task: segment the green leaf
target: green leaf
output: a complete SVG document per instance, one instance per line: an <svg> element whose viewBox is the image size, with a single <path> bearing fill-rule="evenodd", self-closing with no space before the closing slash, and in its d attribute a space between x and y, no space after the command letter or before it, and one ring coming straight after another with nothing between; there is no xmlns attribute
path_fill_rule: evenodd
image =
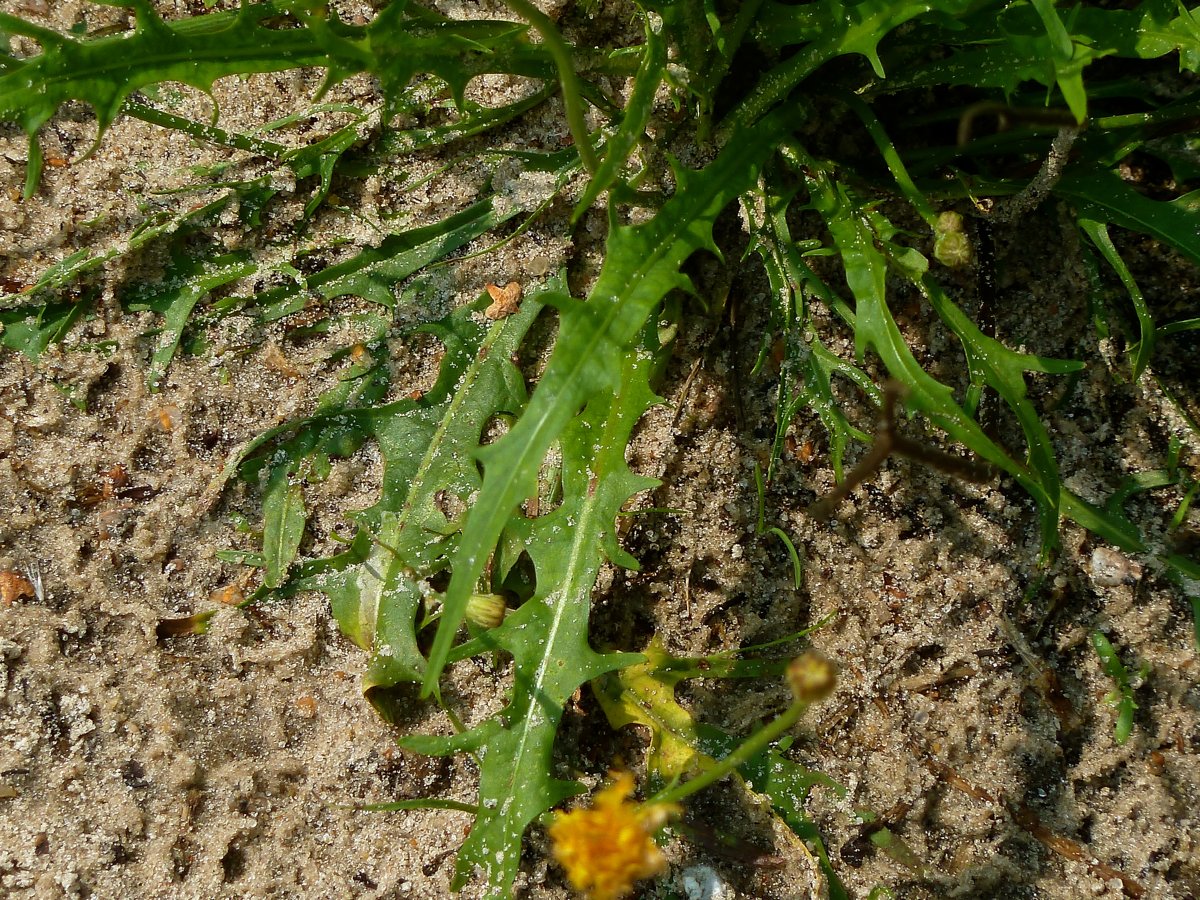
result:
<svg viewBox="0 0 1200 900"><path fill-rule="evenodd" d="M1138 57L1150 59L1178 50L1180 55L1180 71L1200 72L1200 9L1186 7L1180 0L1162 0L1155 2L1149 0L1141 7L1147 11L1137 30L1138 38ZM1179 14L1173 19L1167 19L1171 10Z"/></svg>
<svg viewBox="0 0 1200 900"><path fill-rule="evenodd" d="M311 291L327 299L353 294L393 310L397 304L392 290L396 284L431 263L441 259L483 234L524 211L522 204L509 204L503 212L497 212L493 197L486 197L441 222L389 234L378 246L365 248L351 258L329 266L307 277L303 285L293 281L258 294L253 302L265 308L263 314L265 321L273 321L302 309Z"/></svg>
<svg viewBox="0 0 1200 900"><path fill-rule="evenodd" d="M733 139L741 130L751 126L788 97L797 86L825 63L841 55L860 54L869 60L877 77L884 78L883 68L877 52L878 45L892 30L914 18L933 11L951 15L961 14L971 7L971 0L907 0L903 2L888 0L861 0L855 4L830 3L828 24L817 28L817 38L761 77L756 85L723 120L718 131L719 141Z"/></svg>
<svg viewBox="0 0 1200 900"><path fill-rule="evenodd" d="M926 272L924 258L906 247L899 253L891 249L889 227L881 216L864 214L862 207L852 200L845 188L814 167L808 177L813 207L825 218L845 266L847 282L856 299L855 340L860 361L868 348L875 350L887 368L909 391L908 403L923 412L946 433L1017 479L1040 506L1043 555L1050 553L1058 544L1059 476L1049 436L1026 397L1024 371L1064 373L1081 369L1082 363L1047 359L1012 351L985 335L950 301ZM1029 448L1029 465L1020 464L994 443L954 400L951 389L925 372L914 357L889 310L886 295L886 279L889 260L920 288L943 320L962 342L972 380L992 386L1016 413Z"/></svg>
<svg viewBox="0 0 1200 900"><path fill-rule="evenodd" d="M353 516L361 526L349 549L335 556L302 562L282 593L314 588L327 594L342 632L371 655L362 685L366 697L386 716L386 688L420 681L426 668L416 636L416 616L429 591L425 580L445 567L458 544L459 517L448 518L440 505L443 494L452 495L464 509L479 485L479 473L471 454L489 420L499 413L518 413L525 401L524 382L511 359L541 308L537 291L530 291L516 314L486 325L479 311L489 300L486 295L442 321L421 328L440 338L445 348L436 384L419 400L406 399L374 407L368 402L348 409L355 396L342 392L323 397L316 415L291 426L297 432L274 454L292 460L291 465L322 448L332 455L347 455L367 439L375 439L385 463L380 501ZM560 282L553 278L543 290L558 289Z"/></svg>
<svg viewBox="0 0 1200 900"><path fill-rule="evenodd" d="M1127 292L1134 307L1138 322L1140 335L1134 354L1132 377L1135 382L1148 364L1153 351L1155 340L1155 327L1153 318L1145 301L1134 279L1113 243L1104 224L1082 217L1078 222L1080 228L1089 238L1116 272Z"/></svg>
<svg viewBox="0 0 1200 900"><path fill-rule="evenodd" d="M580 685L611 670L642 660L635 654L599 654L588 645L588 623L592 589L604 559L626 566L636 564L616 543L616 519L624 503L637 492L656 486L657 481L632 474L624 458L631 430L657 398L649 389L649 377L658 367L657 351L648 349L623 355L616 394L596 393L560 433L563 502L551 512L532 520L516 516L509 524L507 544L529 554L536 572L536 592L499 627L455 649L455 659L494 649L511 654L514 668L512 698L501 715L455 737L405 737L401 745L426 753L476 752L480 765L479 814L458 858L453 887L463 887L477 869L495 895L507 895L518 868L522 837L529 824L548 809L581 790L578 784L553 778L552 749L564 706Z"/></svg>
<svg viewBox="0 0 1200 900"><path fill-rule="evenodd" d="M454 560L442 618L431 650L424 692L431 692L447 659L453 637L462 621L469 596L508 519L519 502L533 493L537 472L549 447L584 403L619 389L622 358L658 302L671 290L691 285L678 268L696 250L713 248L711 229L715 216L751 182L782 128L775 120L739 134L708 168L696 174L677 170L678 190L653 219L639 226L615 226L608 239L606 259L588 300L582 303L560 294L546 300L560 308L560 330L556 347L526 411L507 435L478 453L485 469L484 484L467 520L461 547Z"/></svg>
<svg viewBox="0 0 1200 900"><path fill-rule="evenodd" d="M520 212L519 206L501 215L495 214L491 197L485 199L439 223L391 235L377 248L369 248L346 261L327 268L306 279L308 286L330 297L361 292L388 306L394 305L391 289L393 282L404 278ZM350 369L335 388L323 395L313 415L276 426L249 442L230 458L220 474L209 486L209 493L217 493L252 454L285 435L294 434L340 416L349 406L372 403L380 393L378 378L364 378L366 370ZM288 285L259 295L259 299L275 306L303 296L298 285ZM425 329L453 342L455 347L475 339L458 332L462 325L429 325ZM370 426L355 419L350 431L357 431L359 443L370 432ZM479 309L460 310L459 318L468 317ZM506 326L510 331L526 319L515 319ZM535 303L528 308L532 315L541 306ZM340 430L335 426L327 435L326 441ZM384 375L384 370L372 368L372 372ZM395 256L389 257L384 250L385 246ZM438 383L445 387L445 376Z"/></svg>
<svg viewBox="0 0 1200 900"><path fill-rule="evenodd" d="M1193 612L1193 647L1200 652L1200 561L1177 554L1167 554L1164 560L1168 567L1168 574L1178 585L1190 604Z"/></svg>
<svg viewBox="0 0 1200 900"><path fill-rule="evenodd" d="M0 345L21 353L34 363L38 361L49 345L62 340L71 327L81 316L89 304L84 301L69 301L50 303L34 308L25 307L0 311Z"/></svg>
<svg viewBox="0 0 1200 900"><path fill-rule="evenodd" d="M1023 431L1028 450L1028 464L1036 478L1036 489L1022 467L1007 465L988 455L989 448L977 445L978 436L974 422L963 430L964 437L975 452L992 460L1014 475L1031 494L1043 504L1043 547L1047 549L1055 544L1049 533L1052 515L1057 533L1057 505L1060 488L1059 473L1050 436L1027 396L1025 372L1036 372L1061 375L1082 370L1085 364L1071 360L1056 360L1013 351L993 338L987 336L956 306L933 280L926 276L920 282L924 292L941 318L962 342L972 380L984 383L995 390L1015 414Z"/></svg>
<svg viewBox="0 0 1200 900"><path fill-rule="evenodd" d="M101 134L115 118L125 98L135 90L165 80L177 80L208 92L219 77L303 65L321 65L326 55L305 29L274 30L258 24L280 10L272 5L243 6L235 13L215 13L167 25L144 0L132 4L138 17L133 32L90 40L80 40L33 26L9 14L0 13L0 29L37 38L44 51L0 77L0 119L20 123L36 147L36 132L65 101L80 100L93 106ZM33 185L37 180L36 166L31 155Z"/></svg>
<svg viewBox="0 0 1200 900"><path fill-rule="evenodd" d="M267 460L254 458L262 449L288 439L280 449L276 463L299 468L305 458L318 447L330 456L344 456L353 452L370 434L369 425L354 413L357 407L368 406L381 398L388 389L388 369L370 362L349 367L337 383L319 397L313 415L282 423L255 437L230 456L221 472L208 486L207 493L214 498L239 471L242 477L253 480Z"/></svg>
<svg viewBox="0 0 1200 900"><path fill-rule="evenodd" d="M1145 552L1147 548L1135 526L1122 516L1116 515L1098 507L1076 496L1063 487L1059 497L1060 507L1063 513L1079 524L1121 549L1133 553Z"/></svg>
<svg viewBox="0 0 1200 900"><path fill-rule="evenodd" d="M1100 659L1107 674L1115 682L1115 688L1106 699L1119 710L1114 731L1114 739L1118 745L1126 743L1132 734L1134 713L1137 708L1128 672L1110 641L1103 633L1097 631L1092 633L1092 644Z"/></svg>
<svg viewBox="0 0 1200 900"><path fill-rule="evenodd" d="M539 90L520 100L497 108L480 107L468 101L459 110L461 119L444 125L401 129L383 127L365 159L352 165L358 169L368 169L389 163L399 156L426 149L445 148L452 143L490 131L513 120L546 100L557 88L556 82L549 82Z"/></svg>
<svg viewBox="0 0 1200 900"><path fill-rule="evenodd" d="M460 101L468 81L476 75L500 71L536 77L552 77L553 69L545 50L527 40L525 27L514 23L474 21L452 22L434 14L408 10L406 3L392 3L364 27L346 24L324 7L311 10L293 3L245 3L236 10L165 22L146 0L131 0L137 23L131 32L83 40L36 26L8 13L0 13L0 30L37 39L43 52L27 60L14 61L0 77L0 120L18 123L31 138L26 195L36 189L39 173L38 131L63 103L77 99L94 107L101 136L117 115L125 99L136 90L164 81L178 81L209 93L215 80L229 76L315 66L325 68L327 85L364 70L376 73L387 96L397 98L416 72L431 72L442 78Z"/></svg>
<svg viewBox="0 0 1200 900"><path fill-rule="evenodd" d="M218 287L254 273L257 268L246 252L237 252L206 258L185 246L173 247L171 262L159 283L138 286L123 299L130 311L152 310L164 316L165 322L147 372L147 386L151 393L157 392L179 345L185 327L197 303Z"/></svg>
<svg viewBox="0 0 1200 900"><path fill-rule="evenodd" d="M885 86L888 91L931 85L969 85L980 88L995 87L1010 96L1029 80L1049 87L1058 86L1077 121L1082 121L1088 107L1082 74L1093 61L1109 56L1143 59L1153 59L1179 50L1182 68L1192 68L1200 48L1194 15L1171 0L1146 0L1134 9L1111 9L1078 5L1066 12L1066 23L1051 0L1036 0L1030 3L987 4L948 27L941 24L912 30L902 42L921 54L921 62L899 73ZM934 44L949 48L941 60L930 61L925 51Z"/></svg>
<svg viewBox="0 0 1200 900"><path fill-rule="evenodd" d="M269 588L279 587L298 551L307 517L301 485L293 481L291 467L282 464L274 469L264 492L263 508L264 518L264 584Z"/></svg>
<svg viewBox="0 0 1200 900"><path fill-rule="evenodd" d="M1092 53L1082 44L1076 45L1059 17L1052 0L1030 0L1042 22L1049 44L1048 58L1053 60L1056 81L1062 94L1078 123L1083 123L1087 116L1087 98L1082 79L1082 68L1104 53Z"/></svg>
<svg viewBox="0 0 1200 900"><path fill-rule="evenodd" d="M571 220L576 221L591 207L598 197L620 177L621 171L634 147L643 136L653 110L654 100L666 69L666 45L662 35L647 23L642 62L634 79L634 87L617 131L607 142L604 157L576 204Z"/></svg>
<svg viewBox="0 0 1200 900"><path fill-rule="evenodd" d="M245 566L262 568L266 562L265 561L262 553L242 550L222 550L215 553L216 558L222 561Z"/></svg>
<svg viewBox="0 0 1200 900"><path fill-rule="evenodd" d="M1055 192L1072 201L1081 216L1090 220L1111 224L1149 235L1172 246L1200 266L1200 211L1185 205L1147 199L1113 172L1080 171L1068 169L1055 187Z"/></svg>
<svg viewBox="0 0 1200 900"><path fill-rule="evenodd" d="M835 25L833 19L836 11L830 3L813 3L796 5L779 0L767 0L762 6L753 29L753 37L758 43L778 48L815 41Z"/></svg>
<svg viewBox="0 0 1200 900"><path fill-rule="evenodd" d="M378 535L373 538L367 531L360 531L352 550L340 572L314 582L329 596L332 610L342 632L371 656L362 680L362 692L382 713L386 707L377 695L378 690L404 683L419 683L424 673L425 661L417 642L415 623L423 597L422 584L394 548L402 542L403 522L396 514L387 512L381 514Z"/></svg>
<svg viewBox="0 0 1200 900"><path fill-rule="evenodd" d="M329 267L307 279L307 286L327 299L352 294L391 308L395 306L392 286L432 262L443 257L522 212L525 208L519 204L507 204L504 212L496 211L494 200L488 197L440 222L390 235L377 247L364 250L349 260Z"/></svg>
<svg viewBox="0 0 1200 900"><path fill-rule="evenodd" d="M844 453L850 439L868 442L870 436L852 426L833 395L831 377L835 373L846 377L878 403L881 393L862 370L829 351L811 326L806 293L818 298L850 324L854 324L854 314L840 297L808 266L791 234L787 219L791 196L772 196L755 194L743 200L743 210L750 222L753 239L752 248L762 258L776 304L772 312L772 329L782 330L785 343L785 360L780 375L776 406L776 432L768 475L769 480L782 453L788 428L801 408L807 407L817 414L830 437L829 457L837 480L842 481Z"/></svg>
<svg viewBox="0 0 1200 900"><path fill-rule="evenodd" d="M197 208L171 213L160 210L143 221L122 244L99 251L80 249L45 270L34 285L22 292L0 296L0 311L35 303L47 294L64 289L83 275L101 268L104 264L120 256L131 254L161 237L175 233L189 231L195 226L201 226L210 217L225 207L235 195L232 190L214 200Z"/></svg>

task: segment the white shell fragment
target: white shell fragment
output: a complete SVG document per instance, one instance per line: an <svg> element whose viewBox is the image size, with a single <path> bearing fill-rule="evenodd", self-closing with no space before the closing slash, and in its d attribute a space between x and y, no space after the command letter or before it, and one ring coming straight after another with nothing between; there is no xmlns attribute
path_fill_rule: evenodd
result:
<svg viewBox="0 0 1200 900"><path fill-rule="evenodd" d="M734 889L722 879L720 875L710 866L699 864L690 866L683 870L681 877L682 887L687 900L733 900L736 895Z"/></svg>
<svg viewBox="0 0 1200 900"><path fill-rule="evenodd" d="M1105 547L1098 547L1092 552L1091 563L1092 578L1095 584L1108 587L1135 584L1141 579L1143 572L1142 565L1131 560L1118 551Z"/></svg>

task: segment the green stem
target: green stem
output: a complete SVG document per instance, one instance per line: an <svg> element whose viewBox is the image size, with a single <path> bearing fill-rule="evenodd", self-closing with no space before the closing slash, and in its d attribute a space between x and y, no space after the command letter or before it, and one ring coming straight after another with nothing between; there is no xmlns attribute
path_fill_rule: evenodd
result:
<svg viewBox="0 0 1200 900"><path fill-rule="evenodd" d="M781 715L761 728L733 751L700 775L684 783L665 789L649 799L646 803L673 803L678 802L718 781L747 763L795 725L809 704L802 701L796 701Z"/></svg>
<svg viewBox="0 0 1200 900"><path fill-rule="evenodd" d="M564 106L568 125L585 169L591 174L597 170L598 163L591 144L584 117L584 109L579 80L574 68L570 49L562 37L552 20L527 0L503 0L514 13L526 19L541 36L557 67L563 95Z"/></svg>

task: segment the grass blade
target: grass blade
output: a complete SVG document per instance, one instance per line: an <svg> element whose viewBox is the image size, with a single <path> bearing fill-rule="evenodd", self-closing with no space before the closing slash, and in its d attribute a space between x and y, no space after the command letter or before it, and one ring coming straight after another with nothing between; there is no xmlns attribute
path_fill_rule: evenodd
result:
<svg viewBox="0 0 1200 900"><path fill-rule="evenodd" d="M1129 271L1112 241L1107 228L1103 223L1081 217L1078 222L1080 228L1094 244L1117 274L1129 295L1138 321L1140 336L1135 348L1132 370L1132 377L1134 381L1138 379L1148 363L1152 354L1156 337L1154 321L1147 305L1132 275Z"/></svg>
<svg viewBox="0 0 1200 900"><path fill-rule="evenodd" d="M263 544L265 572L264 583L269 588L277 587L282 583L298 551L307 518L301 486L293 480L290 466L279 466L272 473L264 493L263 508L264 521Z"/></svg>

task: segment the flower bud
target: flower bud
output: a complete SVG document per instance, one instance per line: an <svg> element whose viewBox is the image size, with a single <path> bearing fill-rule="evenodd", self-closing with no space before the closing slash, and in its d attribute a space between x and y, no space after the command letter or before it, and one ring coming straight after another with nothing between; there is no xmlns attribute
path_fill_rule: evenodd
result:
<svg viewBox="0 0 1200 900"><path fill-rule="evenodd" d="M965 231L963 218L960 213L953 211L944 211L939 215L935 228L934 257L945 266L953 268L968 265L974 256L970 240Z"/></svg>
<svg viewBox="0 0 1200 900"><path fill-rule="evenodd" d="M805 703L818 702L831 694L836 686L836 667L829 658L815 651L808 651L790 663L787 672L787 678L794 695L798 701Z"/></svg>
<svg viewBox="0 0 1200 900"><path fill-rule="evenodd" d="M507 609L505 600L501 595L476 593L471 595L468 600L466 612L466 619L472 623L486 629L495 628L503 622Z"/></svg>

